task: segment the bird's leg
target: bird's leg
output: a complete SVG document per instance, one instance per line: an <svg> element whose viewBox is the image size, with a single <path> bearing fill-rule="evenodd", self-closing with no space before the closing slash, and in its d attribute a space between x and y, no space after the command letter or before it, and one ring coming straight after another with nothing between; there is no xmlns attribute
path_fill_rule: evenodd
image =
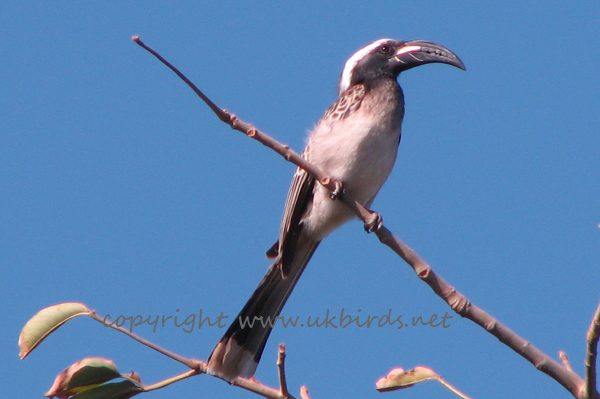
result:
<svg viewBox="0 0 600 399"><path fill-rule="evenodd" d="M369 220L364 224L364 228L367 233L371 233L376 232L383 226L383 219L381 215L377 212L371 212L371 216Z"/></svg>
<svg viewBox="0 0 600 399"><path fill-rule="evenodd" d="M336 200L340 198L343 194L345 190L343 183L338 181L334 181L335 186L334 190L330 192L330 197L332 200Z"/></svg>

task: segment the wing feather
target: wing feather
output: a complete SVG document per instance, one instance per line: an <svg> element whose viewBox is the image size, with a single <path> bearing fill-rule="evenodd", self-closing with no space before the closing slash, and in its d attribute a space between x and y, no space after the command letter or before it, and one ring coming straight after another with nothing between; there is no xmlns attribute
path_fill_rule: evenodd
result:
<svg viewBox="0 0 600 399"><path fill-rule="evenodd" d="M283 276L287 276L294 257L296 246L302 230L302 218L312 202L315 183L315 179L301 168L297 168L292 181L284 210L279 239L267 252L268 258L278 258ZM359 109L366 92L366 85L359 84L353 86L344 92L325 113L319 123L328 119L340 120L346 118ZM303 155L305 159L310 150L307 145Z"/></svg>

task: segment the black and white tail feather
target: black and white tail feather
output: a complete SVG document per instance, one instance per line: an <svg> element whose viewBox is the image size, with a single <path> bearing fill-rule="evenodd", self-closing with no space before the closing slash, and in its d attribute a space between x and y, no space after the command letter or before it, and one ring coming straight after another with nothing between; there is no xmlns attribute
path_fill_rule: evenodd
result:
<svg viewBox="0 0 600 399"><path fill-rule="evenodd" d="M396 78L402 71L428 63L445 63L464 69L464 65L456 55L446 48L437 44L420 40L406 41L380 39L362 48L349 58L344 67L338 87L340 96L325 113L310 135L303 157L320 168L332 178L344 183L345 190L368 208L390 173L395 162L404 112L404 97ZM208 372L229 380L238 376L247 377L253 376L272 328L268 321L273 321L278 316L321 240L342 224L353 218L353 214L341 203L331 199L328 191L318 184L312 176L298 167L294 175L284 210L279 239L266 255L275 259L262 281L212 352L208 362Z"/></svg>

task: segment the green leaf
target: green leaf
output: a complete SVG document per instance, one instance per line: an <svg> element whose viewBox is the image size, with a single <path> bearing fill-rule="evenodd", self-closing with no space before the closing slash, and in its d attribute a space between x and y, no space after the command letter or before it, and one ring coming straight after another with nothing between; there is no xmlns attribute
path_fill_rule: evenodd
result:
<svg viewBox="0 0 600 399"><path fill-rule="evenodd" d="M63 303L45 308L40 311L29 320L23 328L19 337L18 344L20 350L19 355L22 360L51 333L67 321L77 316L90 314L91 312L84 304L78 303Z"/></svg>
<svg viewBox="0 0 600 399"><path fill-rule="evenodd" d="M80 393L72 397L72 399L128 399L144 391L143 388L137 385L133 382L129 380L125 380L117 383L110 383L98 386Z"/></svg>
<svg viewBox="0 0 600 399"><path fill-rule="evenodd" d="M90 357L73 364L67 368L57 376L51 388L44 396L51 398L55 396L61 398L67 398L78 393L92 388L121 376L115 365L111 360L97 357Z"/></svg>

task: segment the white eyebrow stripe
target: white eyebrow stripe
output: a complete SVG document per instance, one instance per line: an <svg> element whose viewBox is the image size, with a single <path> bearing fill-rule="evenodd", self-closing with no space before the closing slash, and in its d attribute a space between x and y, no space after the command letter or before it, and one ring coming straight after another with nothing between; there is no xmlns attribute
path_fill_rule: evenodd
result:
<svg viewBox="0 0 600 399"><path fill-rule="evenodd" d="M353 72L359 61L375 49L387 41L393 40L388 38L383 38L371 43L360 49L351 56L346 62L340 79L339 86L339 95L349 88Z"/></svg>
<svg viewBox="0 0 600 399"><path fill-rule="evenodd" d="M410 46L408 46L400 48L396 53L396 56L402 55L408 53L421 51L422 50L422 46L414 45Z"/></svg>

